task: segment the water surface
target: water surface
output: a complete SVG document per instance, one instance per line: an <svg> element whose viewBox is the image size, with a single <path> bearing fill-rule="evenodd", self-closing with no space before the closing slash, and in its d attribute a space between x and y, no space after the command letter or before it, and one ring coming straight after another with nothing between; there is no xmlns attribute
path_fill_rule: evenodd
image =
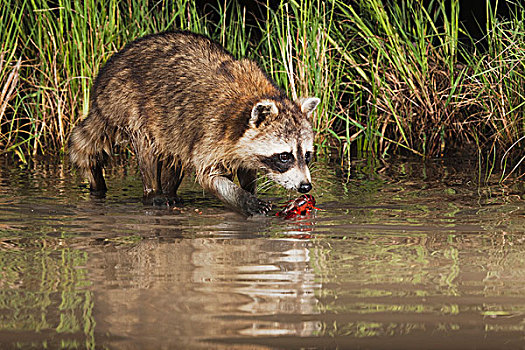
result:
<svg viewBox="0 0 525 350"><path fill-rule="evenodd" d="M105 199L93 199L81 179L65 165L45 159L25 168L5 161L0 165L0 348L223 349L325 348L396 349L466 349L525 348L525 208L523 183L479 185L475 167L404 162L371 171L362 166L348 178L334 166L316 166L314 194L322 210L313 218L287 221L274 217L247 220L225 209L220 202L207 195L190 179L185 180L180 192L186 203L181 208L158 209L142 205L140 179L134 166L115 165L107 172L108 194ZM265 196L278 202L286 193L271 189Z"/></svg>

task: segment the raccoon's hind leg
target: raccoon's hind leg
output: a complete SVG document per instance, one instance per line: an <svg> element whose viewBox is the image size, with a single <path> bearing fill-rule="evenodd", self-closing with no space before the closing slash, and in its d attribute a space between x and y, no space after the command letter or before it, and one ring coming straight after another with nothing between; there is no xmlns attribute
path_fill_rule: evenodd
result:
<svg viewBox="0 0 525 350"><path fill-rule="evenodd" d="M239 168L237 171L237 175L241 188L254 195L256 194L257 182L257 170Z"/></svg>
<svg viewBox="0 0 525 350"><path fill-rule="evenodd" d="M74 129L69 140L69 153L72 163L79 168L90 184L90 190L93 195L103 195L107 190L106 184L103 175L103 168L105 165L111 149L112 140L114 132L109 132L109 128L106 121L98 114L96 108L92 108L90 114L77 125Z"/></svg>
<svg viewBox="0 0 525 350"><path fill-rule="evenodd" d="M162 193L161 177L162 167L162 163L159 156L156 151L154 143L143 135L134 134L131 138L131 142L137 158L139 169L140 170L143 184L143 190L144 202L148 204L160 204Z"/></svg>
<svg viewBox="0 0 525 350"><path fill-rule="evenodd" d="M143 201L146 204L152 204L156 206L167 206L181 202L176 192L183 178L183 170L180 162L174 162L168 157L162 155L158 155L154 143L144 137L139 137L136 135L132 142L135 149L142 178L143 184L143 192L144 196Z"/></svg>
<svg viewBox="0 0 525 350"><path fill-rule="evenodd" d="M160 180L161 184L162 192L168 199L169 201L173 201L176 205L182 203L182 201L176 193L184 176L183 168L180 161L175 161L170 157L162 161L161 174Z"/></svg>

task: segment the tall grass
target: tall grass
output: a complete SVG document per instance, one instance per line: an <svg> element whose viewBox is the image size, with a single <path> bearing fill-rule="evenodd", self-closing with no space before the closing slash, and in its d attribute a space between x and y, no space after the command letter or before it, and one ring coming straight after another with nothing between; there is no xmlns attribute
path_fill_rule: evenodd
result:
<svg viewBox="0 0 525 350"><path fill-rule="evenodd" d="M484 50L474 41L471 50L461 46L458 39L462 34L459 20L460 2L429 1L424 6L421 1L359 0L352 2L337 0L299 0L259 3L260 13L250 14L242 2L219 0L203 7L190 0L124 1L106 0L102 4L93 0L4 0L0 9L0 153L13 153L24 162L33 155L63 152L73 126L88 112L90 87L99 68L110 56L132 40L145 34L167 30L186 29L208 35L223 45L236 56L255 58L293 99L313 95L323 100L314 118L319 150L330 150L335 145L344 158L357 157L379 158L404 153L425 157L433 157L464 150L467 145L502 162L510 171L523 160L524 127L523 110L523 52L525 48L525 32L522 5L518 5L509 19L498 19L492 6L487 6L488 20L486 24L488 49Z"/></svg>
<svg viewBox="0 0 525 350"><path fill-rule="evenodd" d="M425 3L417 1L360 0L352 3L337 2L338 14L345 19L334 32L341 36L333 41L349 65L344 78L351 93L350 103L340 118L358 136L355 141L358 156L383 157L399 153L407 153L425 157L434 157L456 152L469 152L473 149L502 160L502 168L506 170L507 160L512 163L511 172L524 160L522 152L525 136L523 109L524 105L523 54L525 49L524 6L517 4L509 19L500 19L492 3L487 2L487 22L486 26L488 51L472 39L472 45L466 48L460 44L459 35L468 36L459 23L460 4L457 0L448 2L432 1ZM343 46L344 38L350 38L350 44ZM347 138L347 130L338 130Z"/></svg>
<svg viewBox="0 0 525 350"><path fill-rule="evenodd" d="M391 7L385 7L382 1L378 0L360 1L358 8L340 2L341 11L349 20L342 33L352 33L357 44L362 45L352 59L353 64L359 64L359 71L355 72L350 71L348 80L353 82L355 90L361 91L365 104L357 113L358 118L352 122L355 127L364 131L364 136L360 141L360 149L384 156L393 148L400 148L421 156L431 156L440 155L454 136L454 124L461 113L458 109L458 101L461 97L460 83L463 76L462 71L457 71L457 67L458 7L457 1L452 1L449 9L445 9L444 1L438 4L430 3L426 8L419 2L392 2Z"/></svg>
<svg viewBox="0 0 525 350"><path fill-rule="evenodd" d="M504 175L514 172L525 159L525 58L525 11L521 4L516 6L511 11L511 18L501 18L496 15L496 8L487 5L486 41L488 46L487 50L476 55L466 56L467 61L472 70L467 82L472 85L477 93L474 97L474 104L478 110L477 127L472 129L475 138L482 137L479 141L488 152L494 158L503 153L501 157L501 167L504 171Z"/></svg>
<svg viewBox="0 0 525 350"><path fill-rule="evenodd" d="M24 6L17 7L3 6L0 9L0 132L0 149L7 151L17 151L22 143L26 143L29 139L28 135L19 136L18 131L19 126L16 122L16 117L18 105L13 103L20 91L19 86L21 63L21 57L19 45L21 44L18 34L18 29L21 25Z"/></svg>

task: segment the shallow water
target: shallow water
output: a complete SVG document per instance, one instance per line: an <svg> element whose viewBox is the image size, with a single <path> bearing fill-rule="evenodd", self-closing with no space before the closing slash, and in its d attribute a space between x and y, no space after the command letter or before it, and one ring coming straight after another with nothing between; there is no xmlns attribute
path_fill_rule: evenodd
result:
<svg viewBox="0 0 525 350"><path fill-rule="evenodd" d="M437 163L425 166L404 161L390 167L369 171L363 166L348 179L334 167L320 166L314 171L316 199L321 210L312 218L285 221L275 217L246 220L224 208L219 202L204 193L191 179L186 179L180 191L186 205L175 209L157 209L142 205L140 180L133 166L114 165L108 172L108 196L104 199L92 199L79 177L62 164L44 160L26 169L4 162L0 167L0 348L223 349L314 348L411 349L464 349L525 348L525 199L522 181L505 188L498 185L478 186L475 168ZM283 193L274 189L264 196L277 202Z"/></svg>

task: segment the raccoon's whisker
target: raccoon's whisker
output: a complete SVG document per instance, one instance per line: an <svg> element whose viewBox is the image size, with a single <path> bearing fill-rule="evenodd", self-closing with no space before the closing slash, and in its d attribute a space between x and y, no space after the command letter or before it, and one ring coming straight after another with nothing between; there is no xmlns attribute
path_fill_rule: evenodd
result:
<svg viewBox="0 0 525 350"><path fill-rule="evenodd" d="M320 171L321 169L318 165L317 163L310 163L309 165L309 169L312 174L313 174Z"/></svg>
<svg viewBox="0 0 525 350"><path fill-rule="evenodd" d="M274 181L273 181L269 179L268 180L267 180L261 185L261 189L265 191L269 190L277 185L276 184Z"/></svg>
<svg viewBox="0 0 525 350"><path fill-rule="evenodd" d="M262 183L265 183L272 180L267 176L265 175L259 175L261 176L257 176L257 181L262 181Z"/></svg>
<svg viewBox="0 0 525 350"><path fill-rule="evenodd" d="M266 180L258 186L258 189L261 191L265 191L271 188L274 184L274 182L272 180L268 179Z"/></svg>

